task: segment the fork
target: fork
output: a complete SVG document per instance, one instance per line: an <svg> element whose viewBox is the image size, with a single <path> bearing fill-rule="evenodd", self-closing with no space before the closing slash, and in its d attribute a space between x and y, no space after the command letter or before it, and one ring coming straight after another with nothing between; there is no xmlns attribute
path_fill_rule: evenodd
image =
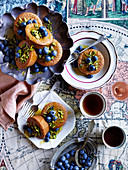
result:
<svg viewBox="0 0 128 170"><path fill-rule="evenodd" d="M80 54L91 47L107 39L107 36L105 35L101 35L99 39L92 44L90 45L86 48L79 52L76 52L76 51L71 54L72 57L67 60L66 64L70 64L76 60L77 60Z"/></svg>

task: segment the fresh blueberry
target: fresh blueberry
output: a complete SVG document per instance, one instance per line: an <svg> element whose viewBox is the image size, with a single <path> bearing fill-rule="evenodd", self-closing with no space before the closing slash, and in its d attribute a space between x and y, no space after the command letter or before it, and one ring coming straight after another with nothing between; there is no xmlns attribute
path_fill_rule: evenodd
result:
<svg viewBox="0 0 128 170"><path fill-rule="evenodd" d="M84 153L85 153L83 149L82 148L79 152L79 154L84 155Z"/></svg>
<svg viewBox="0 0 128 170"><path fill-rule="evenodd" d="M75 156L75 152L76 152L74 149L70 151L70 155L73 156Z"/></svg>
<svg viewBox="0 0 128 170"><path fill-rule="evenodd" d="M17 57L15 58L17 58L21 57L20 56L19 52L18 54L17 52L15 56Z"/></svg>
<svg viewBox="0 0 128 170"><path fill-rule="evenodd" d="M5 54L7 51L9 51L9 47L7 45L4 49Z"/></svg>
<svg viewBox="0 0 128 170"><path fill-rule="evenodd" d="M18 35L22 35L23 31L22 30L18 30L17 33Z"/></svg>
<svg viewBox="0 0 128 170"><path fill-rule="evenodd" d="M11 64L14 65L16 64L14 59L13 61L12 59Z"/></svg>
<svg viewBox="0 0 128 170"><path fill-rule="evenodd" d="M23 127L24 130L27 130L28 128L27 124L26 126L25 124Z"/></svg>
<svg viewBox="0 0 128 170"><path fill-rule="evenodd" d="M33 23L37 23L37 20L34 19L32 22Z"/></svg>
<svg viewBox="0 0 128 170"><path fill-rule="evenodd" d="M75 50L74 52L79 53L79 50Z"/></svg>
<svg viewBox="0 0 128 170"><path fill-rule="evenodd" d="M79 167L78 166L74 166L73 170L79 170Z"/></svg>
<svg viewBox="0 0 128 170"><path fill-rule="evenodd" d="M43 54L43 50L42 49L38 49L37 52L40 56L41 55Z"/></svg>
<svg viewBox="0 0 128 170"><path fill-rule="evenodd" d="M70 168L70 164L68 163L64 163L64 167L67 169Z"/></svg>
<svg viewBox="0 0 128 170"><path fill-rule="evenodd" d="M59 129L60 128L57 128L53 130L57 132Z"/></svg>
<svg viewBox="0 0 128 170"><path fill-rule="evenodd" d="M65 170L65 168L62 164L61 169L61 170Z"/></svg>
<svg viewBox="0 0 128 170"><path fill-rule="evenodd" d="M69 164L69 161L66 159L64 163L67 164Z"/></svg>
<svg viewBox="0 0 128 170"><path fill-rule="evenodd" d="M57 120L57 117L56 116L52 116L52 120L55 121Z"/></svg>
<svg viewBox="0 0 128 170"><path fill-rule="evenodd" d="M89 56L88 59L87 57L85 61L87 65L88 64L91 62L91 58Z"/></svg>
<svg viewBox="0 0 128 170"><path fill-rule="evenodd" d="M45 30L42 34L45 38L48 34L47 29L46 31Z"/></svg>
<svg viewBox="0 0 128 170"><path fill-rule="evenodd" d="M46 29L44 26L40 26L39 29L39 30L41 33L47 30Z"/></svg>
<svg viewBox="0 0 128 170"><path fill-rule="evenodd" d="M95 49L95 47L93 46L91 47L89 48L91 49Z"/></svg>
<svg viewBox="0 0 128 170"><path fill-rule="evenodd" d="M75 60L72 64L73 67L76 68L78 67L78 60Z"/></svg>
<svg viewBox="0 0 128 170"><path fill-rule="evenodd" d="M70 165L75 166L76 164L73 160L72 162L71 160Z"/></svg>
<svg viewBox="0 0 128 170"><path fill-rule="evenodd" d="M86 163L87 166L91 166L91 161L87 160Z"/></svg>
<svg viewBox="0 0 128 170"><path fill-rule="evenodd" d="M45 57L45 61L47 61L47 62L51 60L51 56L47 55Z"/></svg>
<svg viewBox="0 0 128 170"><path fill-rule="evenodd" d="M56 111L52 110L48 113L52 116L55 116Z"/></svg>
<svg viewBox="0 0 128 170"><path fill-rule="evenodd" d="M77 50L82 51L83 50L83 46L80 45L77 49Z"/></svg>
<svg viewBox="0 0 128 170"><path fill-rule="evenodd" d="M69 170L73 170L73 168L74 168L71 164Z"/></svg>
<svg viewBox="0 0 128 170"><path fill-rule="evenodd" d="M61 162L65 162L66 158L65 156L61 156L60 159Z"/></svg>
<svg viewBox="0 0 128 170"><path fill-rule="evenodd" d="M61 170L61 168L55 168L55 170Z"/></svg>
<svg viewBox="0 0 128 170"><path fill-rule="evenodd" d="M29 126L27 129L28 133L32 133L32 130Z"/></svg>
<svg viewBox="0 0 128 170"><path fill-rule="evenodd" d="M58 161L57 164L57 166L61 167L63 164L62 162Z"/></svg>
<svg viewBox="0 0 128 170"><path fill-rule="evenodd" d="M46 135L47 138L48 136L48 139L51 135L51 133L49 131Z"/></svg>
<svg viewBox="0 0 128 170"><path fill-rule="evenodd" d="M88 69L90 70L88 71L94 71L96 69L94 65L90 65Z"/></svg>
<svg viewBox="0 0 128 170"><path fill-rule="evenodd" d="M56 56L57 55L57 51L53 50L53 52L52 50L50 55L52 56Z"/></svg>
<svg viewBox="0 0 128 170"><path fill-rule="evenodd" d="M27 24L31 24L32 22L32 20L28 20L27 23Z"/></svg>
<svg viewBox="0 0 128 170"><path fill-rule="evenodd" d="M65 154L65 155L68 160L70 158L70 154L68 153Z"/></svg>
<svg viewBox="0 0 128 170"><path fill-rule="evenodd" d="M80 159L79 163L82 164L83 164L87 161L84 159Z"/></svg>
<svg viewBox="0 0 128 170"><path fill-rule="evenodd" d="M44 17L43 20L45 23L49 23L49 21L47 17Z"/></svg>
<svg viewBox="0 0 128 170"><path fill-rule="evenodd" d="M81 167L81 169L79 170L85 170L85 168Z"/></svg>
<svg viewBox="0 0 128 170"><path fill-rule="evenodd" d="M88 157L86 153L84 153L82 157L83 159L87 159L87 157Z"/></svg>
<svg viewBox="0 0 128 170"><path fill-rule="evenodd" d="M46 141L44 142L49 142L50 139L47 137L46 136L44 140Z"/></svg>
<svg viewBox="0 0 128 170"><path fill-rule="evenodd" d="M4 50L4 46L5 48L4 44L0 44L0 50Z"/></svg>
<svg viewBox="0 0 128 170"><path fill-rule="evenodd" d="M39 66L36 62L33 66L36 68L39 68Z"/></svg>
<svg viewBox="0 0 128 170"><path fill-rule="evenodd" d="M35 68L34 67L33 72L38 73L39 72L39 68Z"/></svg>
<svg viewBox="0 0 128 170"><path fill-rule="evenodd" d="M88 156L87 161L90 161L92 159L89 157Z"/></svg>
<svg viewBox="0 0 128 170"><path fill-rule="evenodd" d="M41 66L41 71L44 72L46 72L48 69L48 67L46 66L42 67Z"/></svg>
<svg viewBox="0 0 128 170"><path fill-rule="evenodd" d="M9 50L10 54L14 53L14 50L10 48Z"/></svg>
<svg viewBox="0 0 128 170"><path fill-rule="evenodd" d="M26 22L22 22L21 25L22 27L26 27Z"/></svg>
<svg viewBox="0 0 128 170"><path fill-rule="evenodd" d="M92 75L86 75L87 78L92 78L94 76Z"/></svg>
<svg viewBox="0 0 128 170"><path fill-rule="evenodd" d="M3 42L6 47L8 45L8 41L6 40L3 41Z"/></svg>
<svg viewBox="0 0 128 170"><path fill-rule="evenodd" d="M84 170L88 168L88 166L87 165L83 165Z"/></svg>
<svg viewBox="0 0 128 170"><path fill-rule="evenodd" d="M98 57L97 56L93 56L92 61L94 62L98 60Z"/></svg>
<svg viewBox="0 0 128 170"><path fill-rule="evenodd" d="M16 46L16 52L18 52L18 50L22 49L18 46L17 48Z"/></svg>
<svg viewBox="0 0 128 170"><path fill-rule="evenodd" d="M51 117L47 116L46 118L46 122L50 123L51 121Z"/></svg>
<svg viewBox="0 0 128 170"><path fill-rule="evenodd" d="M4 62L9 62L10 60L9 56L4 56Z"/></svg>
<svg viewBox="0 0 128 170"><path fill-rule="evenodd" d="M43 48L43 53L46 54L49 52L49 49L46 47Z"/></svg>
<svg viewBox="0 0 128 170"><path fill-rule="evenodd" d="M8 52L7 50L6 55L9 56L10 54L9 50Z"/></svg>

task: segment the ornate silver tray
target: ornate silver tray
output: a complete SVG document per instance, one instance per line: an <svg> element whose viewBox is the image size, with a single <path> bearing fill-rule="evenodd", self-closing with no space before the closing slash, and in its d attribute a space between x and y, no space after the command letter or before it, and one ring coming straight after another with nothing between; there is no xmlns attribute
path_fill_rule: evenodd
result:
<svg viewBox="0 0 128 170"><path fill-rule="evenodd" d="M18 15L19 15L24 12L31 12L39 16L41 20L46 16L51 22L52 24L52 33L54 37L54 38L58 40L62 46L63 50L63 55L61 59L56 65L52 66L49 67L47 72L42 73L38 74L31 74L30 69L30 67L27 68L23 70L17 70L14 68L10 68L10 66L8 62L4 62L3 59L4 56L2 52L0 50L0 68L3 73L10 75L16 79L20 81L26 81L27 83L32 85L42 80L46 81L48 79L52 78L54 74L60 74L63 70L63 62L69 57L70 53L70 49L73 45L73 42L68 32L68 27L66 23L64 22L61 14L57 12L51 11L50 9L43 5L38 6L36 3L30 3L23 6L14 8L13 8L10 13L6 13L1 17L0 22L0 45L2 42L2 40L6 39L4 38L5 34L8 38L12 38L13 34L14 36L13 25L14 21Z"/></svg>

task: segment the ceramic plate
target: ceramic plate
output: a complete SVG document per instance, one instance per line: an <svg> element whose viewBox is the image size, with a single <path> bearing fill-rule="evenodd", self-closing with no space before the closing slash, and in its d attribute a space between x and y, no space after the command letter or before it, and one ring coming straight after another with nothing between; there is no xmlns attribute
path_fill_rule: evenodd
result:
<svg viewBox="0 0 128 170"><path fill-rule="evenodd" d="M103 69L98 73L93 75L93 78L90 79L81 74L77 74L74 70L71 64L65 64L64 69L64 70L61 75L62 75L63 79L72 86L78 89L85 90L87 90L99 87L106 83L106 82L110 80L116 69L117 65L117 55L114 47L112 43L107 39L106 40L96 45L95 48L101 52L103 54L105 63ZM86 31L82 31L72 35L72 37L74 44L72 48L71 49L71 53L73 53L79 45L89 45L91 44L98 39L101 35L101 34L92 31L84 32Z"/></svg>
<svg viewBox="0 0 128 170"><path fill-rule="evenodd" d="M80 149L81 145L82 146L85 139L83 138L79 138L77 139L73 139L67 142L58 149L57 151L54 155L51 161L50 165L50 169L54 170L56 166L55 166L60 157L71 151L73 149L75 150ZM87 168L89 170L94 170L95 164L96 166L97 159L96 154L97 156L97 147L93 140L90 138L89 138L87 143L85 147L84 148L85 152L86 150L87 155L91 157L92 158L94 158L91 161L92 165L91 163L91 167ZM72 162L73 161L76 159L72 158Z"/></svg>
<svg viewBox="0 0 128 170"><path fill-rule="evenodd" d="M68 112L68 118L62 130L57 134L57 138L55 139L50 139L50 141L45 143L43 139L38 139L34 137L35 138L28 138L31 142L35 144L38 148L48 149L57 147L62 140L72 131L75 125L75 117L73 109L68 105L54 92L52 92L52 93L45 98L45 99L39 106L40 110L41 108L42 110L46 103L53 102L55 101L62 104L67 110ZM21 109L18 114L18 120L17 118L18 126L19 130L24 134L23 127L26 123L26 119L25 121L23 117L23 114L24 116L23 109ZM41 91L43 92L38 92L34 95L33 100L34 101L33 104L38 104L43 97L44 96L45 96L48 91Z"/></svg>
<svg viewBox="0 0 128 170"><path fill-rule="evenodd" d="M63 62L69 57L70 53L70 47L72 47L73 43L72 39L70 37L68 32L68 28L67 24L63 21L62 15L57 12L51 11L50 9L43 5L38 6L36 3L30 3L20 7L16 7L11 10L10 13L5 13L0 19L0 44L1 44L5 34L8 38L12 38L14 34L13 27L14 20L22 13L25 12L31 12L39 16L42 21L45 16L51 21L52 33L55 39L59 41L63 49L63 55L60 61L56 64L54 66L48 67L48 71L44 73L32 75L30 71L30 67L26 68L28 69L20 70L16 70L13 66L13 69L10 68L10 64L7 62L5 63L3 59L4 57L3 53L0 50L0 68L3 73L13 76L16 79L20 81L25 81L29 84L34 84L42 80L44 80L44 81L50 78L55 74L59 74L62 73L63 69Z"/></svg>

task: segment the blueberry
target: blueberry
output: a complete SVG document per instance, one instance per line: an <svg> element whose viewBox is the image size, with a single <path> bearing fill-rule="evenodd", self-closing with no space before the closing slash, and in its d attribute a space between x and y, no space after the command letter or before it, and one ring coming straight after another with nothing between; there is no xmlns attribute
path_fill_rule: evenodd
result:
<svg viewBox="0 0 128 170"><path fill-rule="evenodd" d="M25 124L23 127L24 130L27 130L28 128L27 124L26 126Z"/></svg>
<svg viewBox="0 0 128 170"><path fill-rule="evenodd" d="M4 46L5 48L4 44L0 44L0 50L4 50Z"/></svg>
<svg viewBox="0 0 128 170"><path fill-rule="evenodd" d="M88 168L88 166L87 165L83 165L84 169L84 170Z"/></svg>
<svg viewBox="0 0 128 170"><path fill-rule="evenodd" d="M91 47L89 48L91 49L95 49L95 47L93 46Z"/></svg>
<svg viewBox="0 0 128 170"><path fill-rule="evenodd" d="M81 167L81 169L79 170L85 170L85 168Z"/></svg>
<svg viewBox="0 0 128 170"><path fill-rule="evenodd" d="M9 50L8 52L7 50L6 55L9 56L10 54Z"/></svg>
<svg viewBox="0 0 128 170"><path fill-rule="evenodd" d="M61 170L61 168L55 168L55 170Z"/></svg>
<svg viewBox="0 0 128 170"><path fill-rule="evenodd" d="M22 30L18 30L17 33L18 35L22 35L23 31Z"/></svg>
<svg viewBox="0 0 128 170"><path fill-rule="evenodd" d="M22 49L18 46L17 48L16 46L16 52L18 52L18 50Z"/></svg>
<svg viewBox="0 0 128 170"><path fill-rule="evenodd" d="M83 149L82 148L79 152L79 154L84 155L84 153L85 153Z"/></svg>
<svg viewBox="0 0 128 170"><path fill-rule="evenodd" d="M55 116L56 111L52 110L48 113L52 116Z"/></svg>
<svg viewBox="0 0 128 170"><path fill-rule="evenodd" d="M33 66L36 68L39 68L39 66L36 62Z"/></svg>
<svg viewBox="0 0 128 170"><path fill-rule="evenodd" d="M49 69L48 68L46 65L45 67L41 67L41 71L43 72L45 72Z"/></svg>
<svg viewBox="0 0 128 170"><path fill-rule="evenodd" d="M50 55L52 56L56 56L57 55L57 51L53 50L53 52L52 50Z"/></svg>
<svg viewBox="0 0 128 170"><path fill-rule="evenodd" d="M57 117L56 116L52 116L52 120L55 121L57 120Z"/></svg>
<svg viewBox="0 0 128 170"><path fill-rule="evenodd" d="M78 67L78 60L75 60L72 64L73 67L76 68Z"/></svg>
<svg viewBox="0 0 128 170"><path fill-rule="evenodd" d="M67 164L69 164L69 161L66 159L64 163Z"/></svg>
<svg viewBox="0 0 128 170"><path fill-rule="evenodd" d="M9 51L9 47L7 45L4 49L5 54L7 51Z"/></svg>
<svg viewBox="0 0 128 170"><path fill-rule="evenodd" d="M17 58L21 57L20 56L19 52L18 54L17 52L15 56L17 57L15 58Z"/></svg>
<svg viewBox="0 0 128 170"><path fill-rule="evenodd" d="M80 159L79 163L80 161L80 164L83 164L87 161L84 159Z"/></svg>
<svg viewBox="0 0 128 170"><path fill-rule="evenodd" d="M29 126L27 129L28 133L32 133L32 130Z"/></svg>
<svg viewBox="0 0 128 170"><path fill-rule="evenodd" d="M59 129L60 128L57 128L53 130L57 132Z"/></svg>
<svg viewBox="0 0 128 170"><path fill-rule="evenodd" d="M27 24L31 24L32 22L32 20L28 20L27 23Z"/></svg>
<svg viewBox="0 0 128 170"><path fill-rule="evenodd" d="M88 157L86 153L84 153L82 157L83 159L87 159L87 157Z"/></svg>
<svg viewBox="0 0 128 170"><path fill-rule="evenodd" d="M8 45L8 41L6 40L3 41L3 42L6 47Z"/></svg>
<svg viewBox="0 0 128 170"><path fill-rule="evenodd" d="M94 71L96 69L94 65L90 65L88 69L90 71Z"/></svg>
<svg viewBox="0 0 128 170"><path fill-rule="evenodd" d="M79 53L79 50L75 50L74 52Z"/></svg>
<svg viewBox="0 0 128 170"><path fill-rule="evenodd" d="M69 169L69 170L73 170L74 167L71 165Z"/></svg>
<svg viewBox="0 0 128 170"><path fill-rule="evenodd" d="M32 22L33 23L37 23L37 20L34 19Z"/></svg>
<svg viewBox="0 0 128 170"><path fill-rule="evenodd" d="M74 166L73 170L79 170L79 167L78 166Z"/></svg>
<svg viewBox="0 0 128 170"><path fill-rule="evenodd" d="M9 49L10 54L14 53L14 50L13 49Z"/></svg>
<svg viewBox="0 0 128 170"><path fill-rule="evenodd" d="M66 158L65 156L61 156L60 159L61 162L65 162Z"/></svg>
<svg viewBox="0 0 128 170"><path fill-rule="evenodd" d="M39 68L34 68L33 71L34 72L36 73L39 72Z"/></svg>
<svg viewBox="0 0 128 170"><path fill-rule="evenodd" d="M57 164L57 166L61 167L63 164L63 163L58 161Z"/></svg>
<svg viewBox="0 0 128 170"><path fill-rule="evenodd" d="M70 158L70 154L68 153L65 154L65 155L68 160Z"/></svg>
<svg viewBox="0 0 128 170"><path fill-rule="evenodd" d="M49 52L49 49L46 47L43 48L43 53L46 54Z"/></svg>
<svg viewBox="0 0 128 170"><path fill-rule="evenodd" d="M45 38L48 34L47 29L46 31L42 32L42 34Z"/></svg>
<svg viewBox="0 0 128 170"><path fill-rule="evenodd" d="M46 118L46 122L50 123L51 121L51 117L47 116Z"/></svg>
<svg viewBox="0 0 128 170"><path fill-rule="evenodd" d="M42 49L38 49L37 52L40 56L41 55L43 54L43 50Z"/></svg>
<svg viewBox="0 0 128 170"><path fill-rule="evenodd" d="M46 136L44 140L46 141L44 142L49 142L50 139L47 137Z"/></svg>
<svg viewBox="0 0 128 170"><path fill-rule="evenodd" d="M90 161L92 159L89 157L88 156L87 161Z"/></svg>
<svg viewBox="0 0 128 170"><path fill-rule="evenodd" d="M69 167L70 169L70 164L69 163L65 163L64 166L64 167L68 169Z"/></svg>
<svg viewBox="0 0 128 170"><path fill-rule="evenodd" d="M45 61L47 61L47 62L51 60L51 56L47 55L45 57Z"/></svg>
<svg viewBox="0 0 128 170"><path fill-rule="evenodd" d="M77 49L77 50L82 51L83 50L83 46L80 45Z"/></svg>
<svg viewBox="0 0 128 170"><path fill-rule="evenodd" d="M86 75L87 78L92 78L94 76L92 75Z"/></svg>
<svg viewBox="0 0 128 170"><path fill-rule="evenodd" d="M49 23L49 21L47 17L44 17L43 20L45 23Z"/></svg>
<svg viewBox="0 0 128 170"><path fill-rule="evenodd" d="M5 62L9 62L10 60L9 56L4 56L4 60Z"/></svg>
<svg viewBox="0 0 128 170"><path fill-rule="evenodd" d="M98 57L97 56L93 56L92 61L94 62L98 60Z"/></svg>
<svg viewBox="0 0 128 170"><path fill-rule="evenodd" d="M26 22L22 22L21 25L22 27L26 27Z"/></svg>
<svg viewBox="0 0 128 170"><path fill-rule="evenodd" d="M41 33L47 30L46 29L44 26L40 26L39 29L39 30Z"/></svg>
<svg viewBox="0 0 128 170"><path fill-rule="evenodd" d="M51 135L51 133L49 131L46 135L47 138L48 136L48 139Z"/></svg>
<svg viewBox="0 0 128 170"><path fill-rule="evenodd" d="M87 166L91 166L91 161L87 160L86 163Z"/></svg>
<svg viewBox="0 0 128 170"><path fill-rule="evenodd" d="M70 165L75 166L76 164L73 160L72 162L71 160Z"/></svg>
<svg viewBox="0 0 128 170"><path fill-rule="evenodd" d="M87 65L88 64L91 62L91 58L89 56L88 59L87 57L85 61Z"/></svg>
<svg viewBox="0 0 128 170"><path fill-rule="evenodd" d="M73 156L75 156L75 152L76 152L74 149L70 151L70 155Z"/></svg>
<svg viewBox="0 0 128 170"><path fill-rule="evenodd" d="M62 164L61 169L61 170L65 170L65 168Z"/></svg>
<svg viewBox="0 0 128 170"><path fill-rule="evenodd" d="M15 60L12 60L11 63L12 65L16 65Z"/></svg>

